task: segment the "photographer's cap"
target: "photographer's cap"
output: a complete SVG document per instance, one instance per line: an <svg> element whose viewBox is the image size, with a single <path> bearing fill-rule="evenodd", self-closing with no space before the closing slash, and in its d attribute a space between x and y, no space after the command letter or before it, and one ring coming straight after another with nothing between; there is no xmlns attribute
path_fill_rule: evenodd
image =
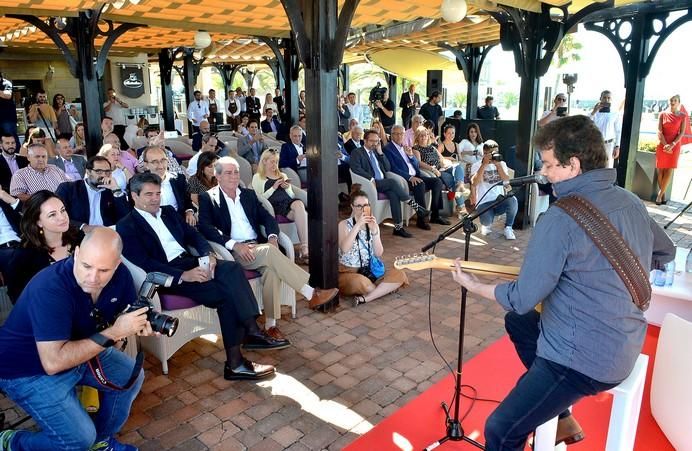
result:
<svg viewBox="0 0 692 451"><path fill-rule="evenodd" d="M499 146L497 142L491 139L485 141L483 147L484 149L499 148Z"/></svg>

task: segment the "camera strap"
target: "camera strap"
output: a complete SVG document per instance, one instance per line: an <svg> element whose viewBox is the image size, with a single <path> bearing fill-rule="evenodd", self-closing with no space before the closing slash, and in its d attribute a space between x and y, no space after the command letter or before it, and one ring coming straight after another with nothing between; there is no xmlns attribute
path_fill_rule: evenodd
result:
<svg viewBox="0 0 692 451"><path fill-rule="evenodd" d="M38 105L37 110L44 124L48 125L50 123L48 123L43 115L39 103L39 107ZM48 132L49 136L54 143L56 142L56 139L55 139L51 130L51 127L46 127L46 128Z"/></svg>
<svg viewBox="0 0 692 451"><path fill-rule="evenodd" d="M124 386L120 386L110 381L105 374L98 355L88 361L88 366L92 374L101 386L103 386L113 390L120 391L127 390L133 386L137 379L142 368L144 356L143 352L138 352L132 372L127 382Z"/></svg>

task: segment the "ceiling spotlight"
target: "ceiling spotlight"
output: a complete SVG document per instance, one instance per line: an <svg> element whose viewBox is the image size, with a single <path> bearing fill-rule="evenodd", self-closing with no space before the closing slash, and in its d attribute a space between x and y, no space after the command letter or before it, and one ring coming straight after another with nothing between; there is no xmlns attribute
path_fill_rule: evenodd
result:
<svg viewBox="0 0 692 451"><path fill-rule="evenodd" d="M444 20L448 22L455 23L460 21L466 16L467 10L467 5L466 0L443 0L440 9L441 14Z"/></svg>
<svg viewBox="0 0 692 451"><path fill-rule="evenodd" d="M66 19L63 17L57 17L54 22L56 28L61 31L65 29L67 24Z"/></svg>
<svg viewBox="0 0 692 451"><path fill-rule="evenodd" d="M209 33L205 31L201 30L196 32L194 38L194 47L197 49L201 49L209 47L212 43L212 39Z"/></svg>

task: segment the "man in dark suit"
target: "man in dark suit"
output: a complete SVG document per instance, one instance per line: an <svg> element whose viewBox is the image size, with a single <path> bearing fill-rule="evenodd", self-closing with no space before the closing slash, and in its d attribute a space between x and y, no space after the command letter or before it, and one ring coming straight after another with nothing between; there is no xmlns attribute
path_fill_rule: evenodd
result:
<svg viewBox="0 0 692 451"><path fill-rule="evenodd" d="M350 155L354 149L364 146L364 142L362 138L363 134L363 127L357 125L351 129L351 134L349 139L344 143L344 147L347 153Z"/></svg>
<svg viewBox="0 0 692 451"><path fill-rule="evenodd" d="M384 153L391 166L393 172L401 176L407 181L417 203L425 205L425 194L426 190L430 190L432 195L431 204L431 217L430 222L445 225L450 225L449 221L439 216L439 211L442 206L442 200L441 195L443 184L440 178L436 177L428 177L421 174L418 161L409 147L403 147L404 129L401 125L396 125L392 127L391 141L384 149ZM429 230L430 226L425 222L424 217L418 214L417 221L417 225L420 229Z"/></svg>
<svg viewBox="0 0 692 451"><path fill-rule="evenodd" d="M13 134L2 132L1 141L2 158L0 158L0 187L5 191L9 192L12 175L18 170L28 166L28 159L16 153L17 145Z"/></svg>
<svg viewBox="0 0 692 451"><path fill-rule="evenodd" d="M21 202L7 193L4 189L0 188L0 273L6 270L5 266L10 260L14 251L20 244L20 238Z"/></svg>
<svg viewBox="0 0 692 451"><path fill-rule="evenodd" d="M200 122L199 130L192 135L192 139L191 144L192 149L197 152L202 148L203 144L203 140L204 136L211 133L211 127L209 121L205 120ZM216 152L224 155L228 154L224 141L217 139Z"/></svg>
<svg viewBox="0 0 692 451"><path fill-rule="evenodd" d="M289 135L290 141L283 144L280 151L279 160L279 168L289 168L295 171L299 176L302 183L307 183L307 157L304 146L302 141L304 136L302 128L299 125L295 125L290 128Z"/></svg>
<svg viewBox="0 0 692 451"><path fill-rule="evenodd" d="M229 261L217 261L209 244L200 233L184 222L170 206L160 207L161 180L158 175L151 173L136 174L130 181L130 188L135 207L133 211L117 223L116 228L123 241L123 256L147 272L157 271L172 275L175 279L170 288L159 288L160 293L170 293L192 298L196 302L217 310L227 359L223 375L227 380L264 378L274 373L274 366L254 364L241 355L240 345L245 340L245 349L281 349L288 346L288 341L270 338L260 330L256 322L259 313L256 299L240 265ZM200 266L198 259L188 254L186 249L190 245L201 255L209 257L209 270Z"/></svg>
<svg viewBox="0 0 692 451"><path fill-rule="evenodd" d="M165 151L161 148L152 146L145 149L142 155L143 161L147 170L158 175L162 179L161 188L161 206L172 206L190 226L194 227L197 223L197 219L195 215L196 209L193 204L188 189L188 184L184 175L174 174L168 171L168 160Z"/></svg>
<svg viewBox="0 0 692 451"><path fill-rule="evenodd" d="M311 309L325 309L333 302L339 289L319 290L308 285L309 274L280 252L278 245L279 228L275 218L264 208L254 191L240 187L240 173L237 161L230 157L221 157L214 168L219 185L200 195L200 218L199 229L206 238L219 244L231 251L236 261L246 269L260 271L262 275L264 310L267 321L267 333L271 336L282 336L275 324L281 313L280 298L280 287L282 281L307 298ZM267 236L261 231L262 226Z"/></svg>
<svg viewBox="0 0 692 451"><path fill-rule="evenodd" d="M265 108L265 115L266 119L261 122L261 131L264 133L279 133L281 126L280 122L274 114L275 113L272 108Z"/></svg>
<svg viewBox="0 0 692 451"><path fill-rule="evenodd" d="M110 176L112 171L109 160L101 156L94 156L86 164L86 178L82 180L61 183L55 192L63 201L69 217L72 224L87 233L95 226L111 226L115 224L130 212L130 207L125 194L119 187L116 181ZM100 206L92 210L92 206Z"/></svg>
<svg viewBox="0 0 692 451"><path fill-rule="evenodd" d="M420 218L428 214L427 210L416 202L397 180L385 178L385 173L391 170L390 163L382 152L380 145L380 139L376 131L368 130L364 138L365 146L353 150L350 157L350 167L354 173L371 181L378 191L386 195L390 202L390 208L395 225L393 235L408 238L413 236L403 228L403 223L401 207L401 202L406 202L416 210Z"/></svg>
<svg viewBox="0 0 692 451"><path fill-rule="evenodd" d="M407 92L402 94L399 105L402 110L402 118L403 124L406 129L410 128L410 123L412 118L416 113L416 109L421 107L419 94L415 93L416 86L413 84L411 84Z"/></svg>
<svg viewBox="0 0 692 451"><path fill-rule="evenodd" d="M283 92L277 87L275 90L275 95L273 98L273 102L276 104L278 111L276 112L282 122L287 122L287 116L285 106L286 102L285 101L285 88Z"/></svg>
<svg viewBox="0 0 692 451"><path fill-rule="evenodd" d="M245 100L246 102L246 110L250 118L251 119L255 119L259 124L261 116L261 108L260 99L255 96L255 91L256 92L254 88L250 88L249 93Z"/></svg>
<svg viewBox="0 0 692 451"><path fill-rule="evenodd" d="M52 164L63 170L69 179L73 181L83 179L85 174L86 159L80 155L74 155L74 150L70 145L70 135L62 134L57 137L56 149L58 156L48 160L48 164Z"/></svg>

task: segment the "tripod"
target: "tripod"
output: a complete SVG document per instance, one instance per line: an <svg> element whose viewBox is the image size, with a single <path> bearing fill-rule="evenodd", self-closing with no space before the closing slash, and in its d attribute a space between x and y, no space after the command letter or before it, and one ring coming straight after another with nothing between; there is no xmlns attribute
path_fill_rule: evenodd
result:
<svg viewBox="0 0 692 451"><path fill-rule="evenodd" d="M460 408L461 392L462 363L464 344L465 320L467 300L467 289L462 286L461 295L460 320L458 345L457 366L455 377L455 389L453 401L454 417L449 416L451 407L442 402L441 406L445 413L446 419L446 435L426 447L424 451L430 451L448 441L465 441L481 449L486 449L482 444L465 435L459 416ZM460 221L445 231L421 249L423 253L457 231L463 229L465 236L464 261L469 261L470 238L477 228L473 221L487 211L494 208L516 194L513 190L503 196L498 196L495 201L489 202L487 206L465 217Z"/></svg>
<svg viewBox="0 0 692 451"><path fill-rule="evenodd" d="M692 205L692 201L686 205L675 217L664 226L664 229L668 229L668 227L672 224L689 209Z"/></svg>

